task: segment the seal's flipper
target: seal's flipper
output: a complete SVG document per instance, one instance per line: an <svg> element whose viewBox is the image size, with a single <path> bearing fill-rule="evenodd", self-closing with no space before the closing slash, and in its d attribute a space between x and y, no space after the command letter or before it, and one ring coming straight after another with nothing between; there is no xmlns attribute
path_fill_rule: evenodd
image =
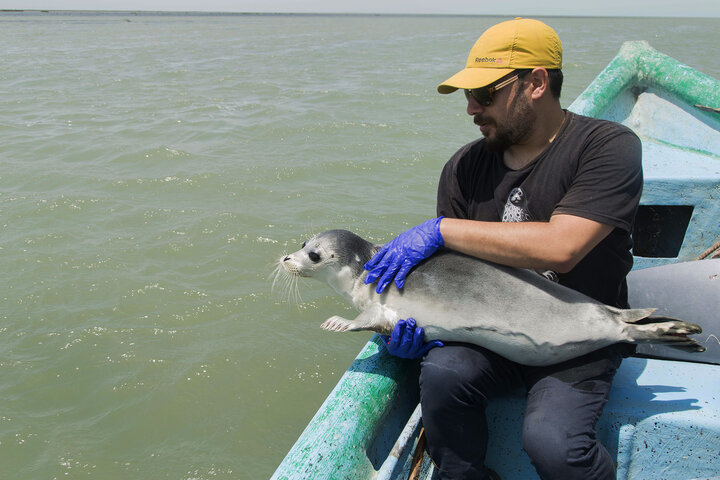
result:
<svg viewBox="0 0 720 480"><path fill-rule="evenodd" d="M353 331L362 330L362 328L356 328L353 321L339 316L334 316L329 318L321 324L321 328L326 330L340 332L349 331Z"/></svg>
<svg viewBox="0 0 720 480"><path fill-rule="evenodd" d="M331 317L321 324L322 329L339 332L368 330L383 334L390 334L394 326L398 319L395 313L379 304L375 303L358 315L355 319L351 320L338 316Z"/></svg>
<svg viewBox="0 0 720 480"><path fill-rule="evenodd" d="M649 317L642 322L637 322L633 325L629 325L628 332L636 343L652 343L661 345L665 345L690 352L702 352L706 350L703 346L699 345L695 340L686 335L689 335L702 333L702 329L699 325L668 317L661 317Z"/></svg>

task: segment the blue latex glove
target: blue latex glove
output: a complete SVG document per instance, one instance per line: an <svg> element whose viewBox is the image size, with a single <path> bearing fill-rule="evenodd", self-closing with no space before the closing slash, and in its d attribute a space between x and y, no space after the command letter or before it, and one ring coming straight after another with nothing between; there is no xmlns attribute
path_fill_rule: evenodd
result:
<svg viewBox="0 0 720 480"><path fill-rule="evenodd" d="M424 344L424 331L421 327L417 327L414 318L409 318L406 320L402 319L398 321L392 332L391 336L382 335L390 354L397 357L408 359L416 359L424 356L432 348L445 346L441 341L435 340Z"/></svg>
<svg viewBox="0 0 720 480"><path fill-rule="evenodd" d="M427 221L402 233L390 242L384 245L372 259L365 264L364 268L369 271L364 284L373 283L379 279L376 291L379 295L394 278L398 289L403 288L406 276L413 267L433 254L438 249L445 244L439 229L442 216Z"/></svg>

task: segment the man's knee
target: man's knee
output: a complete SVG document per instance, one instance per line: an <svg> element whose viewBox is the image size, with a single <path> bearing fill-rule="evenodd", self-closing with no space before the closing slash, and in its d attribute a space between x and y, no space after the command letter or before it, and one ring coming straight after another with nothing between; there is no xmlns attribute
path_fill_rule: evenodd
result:
<svg viewBox="0 0 720 480"><path fill-rule="evenodd" d="M522 436L523 447L541 477L545 479L562 479L566 480L579 479L585 480L592 479L600 479L607 480L615 478L615 465L609 453L594 436L571 434L561 423L549 421L545 422L539 421L529 423L526 421Z"/></svg>
<svg viewBox="0 0 720 480"><path fill-rule="evenodd" d="M566 468L568 459L568 437L565 431L561 429L558 425L548 422L547 424L535 423L528 426L527 421L523 431L522 442L523 448L529 456L532 463L540 474L553 472L553 474L543 478L564 478L558 475Z"/></svg>

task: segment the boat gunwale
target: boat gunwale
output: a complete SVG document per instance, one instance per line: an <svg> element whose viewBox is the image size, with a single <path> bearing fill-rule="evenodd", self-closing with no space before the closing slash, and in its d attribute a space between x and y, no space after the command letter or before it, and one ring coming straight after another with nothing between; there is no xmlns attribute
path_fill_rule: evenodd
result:
<svg viewBox="0 0 720 480"><path fill-rule="evenodd" d="M600 118L609 110L613 102L627 89L637 87L645 89L654 88L671 95L689 106L702 105L706 107L720 107L720 81L654 49L647 41L631 41L624 43L616 56L578 97L570 105L569 110L582 115ZM720 115L697 107L693 114L696 118L717 128L720 124Z"/></svg>

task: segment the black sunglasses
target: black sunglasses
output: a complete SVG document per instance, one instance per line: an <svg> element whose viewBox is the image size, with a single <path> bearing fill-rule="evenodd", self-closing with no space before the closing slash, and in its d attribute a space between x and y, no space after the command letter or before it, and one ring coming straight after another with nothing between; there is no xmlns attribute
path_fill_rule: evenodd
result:
<svg viewBox="0 0 720 480"><path fill-rule="evenodd" d="M492 103L494 94L501 89L511 84L528 73L530 70L525 70L491 87L483 87L472 89L465 89L464 92L467 100L469 101L470 97L474 98L478 104L484 107L489 107Z"/></svg>

